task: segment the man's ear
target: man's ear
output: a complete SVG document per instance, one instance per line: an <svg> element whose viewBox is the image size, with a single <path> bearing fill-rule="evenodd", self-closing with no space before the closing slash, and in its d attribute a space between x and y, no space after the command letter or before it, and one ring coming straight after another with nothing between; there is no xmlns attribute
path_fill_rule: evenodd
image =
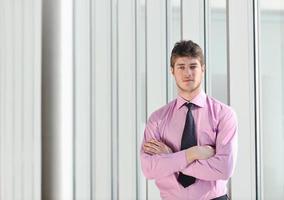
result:
<svg viewBox="0 0 284 200"><path fill-rule="evenodd" d="M205 69L206 67L204 63L202 66L202 72L205 72Z"/></svg>
<svg viewBox="0 0 284 200"><path fill-rule="evenodd" d="M172 67L170 67L171 74L174 75L174 68Z"/></svg>

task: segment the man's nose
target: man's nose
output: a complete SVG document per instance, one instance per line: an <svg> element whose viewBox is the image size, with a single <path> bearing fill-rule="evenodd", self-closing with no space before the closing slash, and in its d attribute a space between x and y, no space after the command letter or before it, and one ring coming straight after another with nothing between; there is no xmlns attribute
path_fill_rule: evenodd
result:
<svg viewBox="0 0 284 200"><path fill-rule="evenodd" d="M192 72L190 68L189 67L184 70L185 71L185 75L190 76L192 75Z"/></svg>

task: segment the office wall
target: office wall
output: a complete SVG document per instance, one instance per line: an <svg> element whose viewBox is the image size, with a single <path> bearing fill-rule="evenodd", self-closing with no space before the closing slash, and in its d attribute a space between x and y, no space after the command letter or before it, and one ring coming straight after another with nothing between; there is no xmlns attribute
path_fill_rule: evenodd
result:
<svg viewBox="0 0 284 200"><path fill-rule="evenodd" d="M1 0L0 5L0 103L0 200L33 200L40 199L41 187L41 167L40 163L41 155L41 121L40 117L41 113L41 43L41 2L36 0L18 1Z"/></svg>
<svg viewBox="0 0 284 200"><path fill-rule="evenodd" d="M62 128L62 138L68 140L72 151L69 151L68 160L74 164L69 168L72 172L69 195L76 199L124 199L145 199L152 200L161 199L153 181L146 181L141 172L139 160L139 151L146 120L153 111L173 99L176 94L175 84L169 72L169 56L174 43L181 39L192 39L206 49L207 72L204 87L209 94L232 105L238 114L239 122L239 151L237 167L231 183L232 199L256 199L257 186L256 167L260 172L262 165L256 166L256 150L257 118L255 114L258 100L254 93L261 90L256 85L257 66L256 53L257 44L254 32L254 1L243 0L226 2L221 0L213 2L195 0L98 0L46 1L59 9L67 9L58 2L67 3L70 14L66 17L72 30L59 33L65 46L60 46L68 49L69 57L65 57L70 66L63 66L71 73L66 83L64 73L55 75L69 87L71 96L60 95L60 102L72 102L68 118L73 120L67 135ZM41 181L43 174L41 161L46 154L42 154L41 136L42 122L42 93L48 89L41 86L42 81L42 60L48 63L48 56L41 59L42 44L40 39L44 38L51 47L56 49L57 42L48 34L42 34L41 27L48 24L42 24L42 9L46 9L41 1L31 0L21 2L0 0L0 167L0 199L10 200L27 199L41 199L42 192ZM270 193L271 187L261 182L262 186L266 188L263 198ZM63 176L49 176L52 180L61 183ZM270 182L274 180L268 174L268 170L261 175ZM282 72L278 66L278 81L273 86L281 84L280 77ZM278 33L277 40L282 41L280 35L284 31L277 26ZM282 136L279 130L276 135L280 146ZM264 77L271 71L263 67ZM265 98L269 95L264 95L263 102L275 102ZM263 126L268 130L273 120ZM267 160L270 151L265 151L264 155ZM65 149L64 140L59 149ZM60 194L54 193L54 197L60 199ZM263 31L266 39L270 33ZM61 14L62 25L66 25ZM271 27L265 23L262 28ZM278 114L280 122L281 108ZM270 144L273 140L264 140ZM64 160L64 151L60 154ZM262 46L272 43L266 42ZM281 98L276 102L281 103ZM51 162L51 166L57 166Z"/></svg>

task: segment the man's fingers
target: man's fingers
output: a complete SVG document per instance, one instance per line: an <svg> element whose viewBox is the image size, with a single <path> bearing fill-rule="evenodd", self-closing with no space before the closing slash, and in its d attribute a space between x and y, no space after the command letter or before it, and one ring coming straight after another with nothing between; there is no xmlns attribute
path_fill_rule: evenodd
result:
<svg viewBox="0 0 284 200"><path fill-rule="evenodd" d="M164 150L163 147L159 146L156 144L150 143L152 142L148 142L143 145L144 151L145 152L151 153L152 155L155 154L160 154L164 152L165 152L165 148Z"/></svg>
<svg viewBox="0 0 284 200"><path fill-rule="evenodd" d="M144 152L150 155L155 155L156 153L156 152L150 149L144 149Z"/></svg>
<svg viewBox="0 0 284 200"><path fill-rule="evenodd" d="M154 140L150 140L149 142L145 143L145 144L157 149L158 150L162 149L162 147L163 149L165 145L162 143L158 141Z"/></svg>
<svg viewBox="0 0 284 200"><path fill-rule="evenodd" d="M155 140L150 140L149 143L150 143L157 146L161 149L162 149L166 150L168 146L166 145L162 142Z"/></svg>
<svg viewBox="0 0 284 200"><path fill-rule="evenodd" d="M156 149L151 147L145 146L143 148L144 152L149 154L152 155L159 154L159 150Z"/></svg>
<svg viewBox="0 0 284 200"><path fill-rule="evenodd" d="M160 142L156 140L151 140L148 142L152 144L160 147L163 143Z"/></svg>
<svg viewBox="0 0 284 200"><path fill-rule="evenodd" d="M171 153L172 151L167 145L162 142L152 139L152 140L147 141L149 142L144 143L143 148L144 148L144 152L152 155L154 154Z"/></svg>
<svg viewBox="0 0 284 200"><path fill-rule="evenodd" d="M146 143L143 145L147 148L151 148L154 149L158 151L159 150L159 146L156 145L151 143Z"/></svg>
<svg viewBox="0 0 284 200"><path fill-rule="evenodd" d="M153 154L160 154L162 152L161 148L150 143L145 143L144 145L144 149L147 149L145 150Z"/></svg>

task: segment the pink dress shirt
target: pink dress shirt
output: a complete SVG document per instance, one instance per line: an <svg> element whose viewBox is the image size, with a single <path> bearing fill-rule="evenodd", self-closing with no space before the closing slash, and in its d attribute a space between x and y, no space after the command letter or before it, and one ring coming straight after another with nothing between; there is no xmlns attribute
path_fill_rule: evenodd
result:
<svg viewBox="0 0 284 200"><path fill-rule="evenodd" d="M175 153L158 155L145 154L141 147L141 159L142 171L147 179L155 179L155 182L160 191L160 195L163 200L207 200L221 196L227 193L227 180L231 177L236 162L237 146L237 121L235 113L230 107L205 94L202 90L191 102L195 105L192 110L193 118L194 116L197 142L198 145L210 145L215 147L216 153L214 156L206 160L197 160L188 165L185 150L180 150L181 139L184 127L187 111L187 107L183 106L186 100L179 96L174 100L170 102L153 113L148 119L144 134L144 138L143 144L151 139L155 139L163 142L171 148ZM186 188L179 184L177 178L179 171L191 176L196 177L195 183Z"/></svg>

